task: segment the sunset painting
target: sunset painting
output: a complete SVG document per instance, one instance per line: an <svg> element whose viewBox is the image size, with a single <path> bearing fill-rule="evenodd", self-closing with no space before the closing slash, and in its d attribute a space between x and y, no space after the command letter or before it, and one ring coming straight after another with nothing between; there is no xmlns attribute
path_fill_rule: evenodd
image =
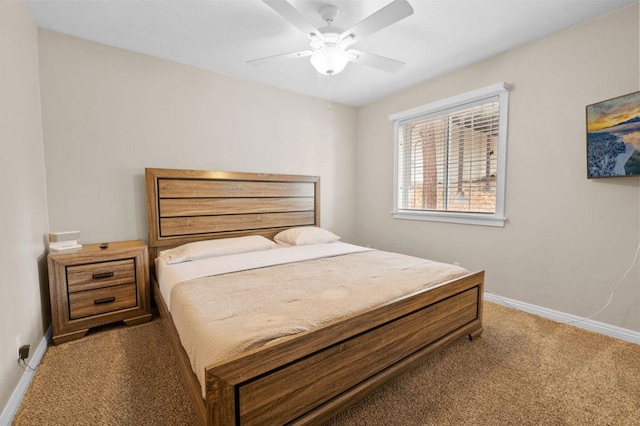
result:
<svg viewBox="0 0 640 426"><path fill-rule="evenodd" d="M640 91L597 103L586 107L587 125L587 172L588 178L640 175Z"/></svg>

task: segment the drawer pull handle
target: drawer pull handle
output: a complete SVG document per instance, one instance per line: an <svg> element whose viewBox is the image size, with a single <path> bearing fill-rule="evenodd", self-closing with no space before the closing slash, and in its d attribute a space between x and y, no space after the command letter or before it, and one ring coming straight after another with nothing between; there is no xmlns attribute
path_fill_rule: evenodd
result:
<svg viewBox="0 0 640 426"><path fill-rule="evenodd" d="M113 297L108 297L100 299L95 299L94 302L95 305L104 304L114 302L116 298L112 296Z"/></svg>
<svg viewBox="0 0 640 426"><path fill-rule="evenodd" d="M114 273L112 272L107 272L103 273L97 273L92 275L92 278L95 280L101 279L110 278L114 276Z"/></svg>

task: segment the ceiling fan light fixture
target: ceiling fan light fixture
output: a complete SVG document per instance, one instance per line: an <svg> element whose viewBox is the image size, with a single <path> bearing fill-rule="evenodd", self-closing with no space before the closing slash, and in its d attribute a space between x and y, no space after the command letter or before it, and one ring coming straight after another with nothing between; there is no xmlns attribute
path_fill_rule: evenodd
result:
<svg viewBox="0 0 640 426"><path fill-rule="evenodd" d="M297 28L310 39L310 49L259 58L246 62L253 65L264 64L280 59L289 59L305 57L310 57L311 65L321 74L331 76L342 72L349 61L355 62L389 72L398 72L405 63L388 58L352 49L351 45L356 44L364 38L385 28L413 14L413 9L407 0L393 0L346 31L332 24L339 12L338 6L329 4L318 10L322 18L328 25L318 29L287 0L262 0L270 7Z"/></svg>
<svg viewBox="0 0 640 426"><path fill-rule="evenodd" d="M336 46L326 46L315 52L313 54L310 59L311 63L318 72L322 74L331 76L340 73L346 66L349 61L349 55L342 49Z"/></svg>

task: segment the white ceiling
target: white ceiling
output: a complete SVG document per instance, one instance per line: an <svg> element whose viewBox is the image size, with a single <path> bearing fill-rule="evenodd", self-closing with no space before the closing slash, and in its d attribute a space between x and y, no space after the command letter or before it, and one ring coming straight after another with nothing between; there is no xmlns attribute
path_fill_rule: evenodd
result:
<svg viewBox="0 0 640 426"><path fill-rule="evenodd" d="M246 61L260 57L308 49L309 38L260 0L69 0L25 0L35 20L40 27L258 82L296 92L355 106L366 104L421 82L633 3L639 0L409 0L415 14L370 36L356 44L354 48L405 62L405 67L398 74L391 74L359 64L349 64L343 72L333 77L318 74L305 57L257 66L247 65ZM289 0L317 28L324 25L318 11L324 4L333 3L341 9L333 25L346 29L387 4L392 0Z"/></svg>

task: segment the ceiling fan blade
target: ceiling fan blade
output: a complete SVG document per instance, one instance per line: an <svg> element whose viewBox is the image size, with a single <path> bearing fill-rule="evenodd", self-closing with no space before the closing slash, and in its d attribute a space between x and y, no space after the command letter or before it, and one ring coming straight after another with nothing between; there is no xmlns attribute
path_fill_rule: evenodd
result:
<svg viewBox="0 0 640 426"><path fill-rule="evenodd" d="M282 54L275 55L261 58L250 60L245 63L255 65L261 65L277 61L284 59L292 59L306 57L310 56L314 53L310 50L305 50L303 51L293 52Z"/></svg>
<svg viewBox="0 0 640 426"><path fill-rule="evenodd" d="M310 23L305 17L286 0L262 0L265 3L278 13L293 25L308 36L312 37L314 36L322 39L322 35L317 28Z"/></svg>
<svg viewBox="0 0 640 426"><path fill-rule="evenodd" d="M341 34L341 40L353 36L349 44L353 44L361 39L378 31L413 14L413 9L407 0L395 0L385 6Z"/></svg>
<svg viewBox="0 0 640 426"><path fill-rule="evenodd" d="M351 61L355 63L360 63L374 68L393 73L395 73L401 70L405 64L403 62L377 55L352 49L345 51L349 56Z"/></svg>

